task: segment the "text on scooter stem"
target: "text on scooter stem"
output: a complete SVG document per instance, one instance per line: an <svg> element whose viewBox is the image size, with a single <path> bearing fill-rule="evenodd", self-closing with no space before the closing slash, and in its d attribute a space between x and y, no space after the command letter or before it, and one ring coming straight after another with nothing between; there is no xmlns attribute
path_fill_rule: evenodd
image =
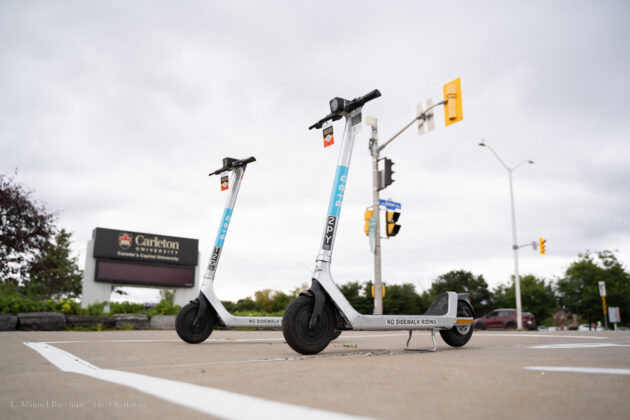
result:
<svg viewBox="0 0 630 420"><path fill-rule="evenodd" d="M333 190L330 201L328 211L328 216L334 216L337 218L339 217L344 195L347 178L348 171L348 167L340 165L337 168Z"/></svg>
<svg viewBox="0 0 630 420"><path fill-rule="evenodd" d="M332 245L333 237L334 239L334 234L336 227L337 218L334 216L328 216L327 219L326 228L323 241L322 248L326 250L330 250Z"/></svg>
<svg viewBox="0 0 630 420"><path fill-rule="evenodd" d="M222 248L219 246L215 246L213 250L211 258L208 266L208 270L213 271L217 270L216 269L217 263Z"/></svg>
<svg viewBox="0 0 630 420"><path fill-rule="evenodd" d="M222 247L226 236L230 221L232 213L232 209L226 207L224 214L217 236L215 246Z"/></svg>

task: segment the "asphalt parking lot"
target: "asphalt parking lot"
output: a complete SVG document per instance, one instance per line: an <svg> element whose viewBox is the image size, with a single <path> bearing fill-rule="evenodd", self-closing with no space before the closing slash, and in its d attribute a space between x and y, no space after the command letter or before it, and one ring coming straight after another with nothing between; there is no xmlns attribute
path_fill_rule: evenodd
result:
<svg viewBox="0 0 630 420"><path fill-rule="evenodd" d="M393 419L426 418L579 418L626 419L630 410L630 331L580 332L476 332L467 346L457 349L449 348L437 334L438 349L435 353L404 351L407 336L406 332L345 332L318 356L303 356L291 351L279 331L215 331L207 342L193 346L180 341L174 331L114 331L106 332L0 332L0 419L148 418L301 418L330 418L349 419L357 417ZM429 349L432 345L429 332L415 332L410 346Z"/></svg>

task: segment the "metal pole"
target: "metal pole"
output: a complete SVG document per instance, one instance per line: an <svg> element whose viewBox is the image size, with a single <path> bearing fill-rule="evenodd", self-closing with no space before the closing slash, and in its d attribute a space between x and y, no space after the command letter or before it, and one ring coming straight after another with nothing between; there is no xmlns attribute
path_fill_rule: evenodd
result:
<svg viewBox="0 0 630 420"><path fill-rule="evenodd" d="M378 166L379 157L378 136L376 118L373 125L371 125L372 133L369 144L372 157L373 181L373 213L376 218L375 231L374 262L374 315L383 315L381 271L380 218L380 199L379 195L380 177Z"/></svg>
<svg viewBox="0 0 630 420"><path fill-rule="evenodd" d="M379 315L383 313L381 272L380 217L380 199L379 195L380 179L378 164L380 152L415 122L420 119L426 120L426 113L437 106L444 105L447 101L445 100L433 105L427 109L420 115L416 117L395 134L381 146L378 145L378 135L377 122L376 118L369 124L372 129L372 133L369 145L372 157L373 181L373 211L376 218L375 229L376 230L374 252L374 314Z"/></svg>
<svg viewBox="0 0 630 420"><path fill-rule="evenodd" d="M604 317L605 325L605 330L608 330L608 320L607 309L606 300L606 296L602 296L602 301Z"/></svg>
<svg viewBox="0 0 630 420"><path fill-rule="evenodd" d="M522 322L522 308L521 297L520 282L518 266L518 250L519 250L516 231L515 210L513 192L512 173L512 169L508 169L509 177L510 191L511 213L512 226L513 246L515 273L515 292L516 298L517 320L517 329L521 331L523 327Z"/></svg>
<svg viewBox="0 0 630 420"><path fill-rule="evenodd" d="M512 173L524 163L534 164L533 160L524 160L517 165L511 168L507 166L496 152L482 139L479 145L483 147L487 147L495 156L506 170L508 171L509 177L510 192L511 214L512 227L513 245L512 245L514 257L515 273L515 291L517 311L517 329L522 330L522 304L521 297L520 280L518 266L518 248L519 250L516 231L515 211L513 191Z"/></svg>

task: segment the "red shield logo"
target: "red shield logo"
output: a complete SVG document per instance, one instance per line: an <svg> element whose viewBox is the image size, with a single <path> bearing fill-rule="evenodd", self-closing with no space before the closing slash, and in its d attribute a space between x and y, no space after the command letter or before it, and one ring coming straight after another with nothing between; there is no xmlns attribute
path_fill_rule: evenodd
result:
<svg viewBox="0 0 630 420"><path fill-rule="evenodd" d="M130 248L131 247L132 235L131 235L127 233L120 233L119 236L119 247L125 250Z"/></svg>

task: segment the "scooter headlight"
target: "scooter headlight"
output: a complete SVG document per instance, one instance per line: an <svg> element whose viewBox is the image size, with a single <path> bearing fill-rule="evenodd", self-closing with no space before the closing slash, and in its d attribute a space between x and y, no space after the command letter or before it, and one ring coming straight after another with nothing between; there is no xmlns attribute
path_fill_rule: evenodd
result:
<svg viewBox="0 0 630 420"><path fill-rule="evenodd" d="M331 100L329 104L330 106L331 113L336 114L342 112L344 109L347 101L345 99L338 97L336 97Z"/></svg>

